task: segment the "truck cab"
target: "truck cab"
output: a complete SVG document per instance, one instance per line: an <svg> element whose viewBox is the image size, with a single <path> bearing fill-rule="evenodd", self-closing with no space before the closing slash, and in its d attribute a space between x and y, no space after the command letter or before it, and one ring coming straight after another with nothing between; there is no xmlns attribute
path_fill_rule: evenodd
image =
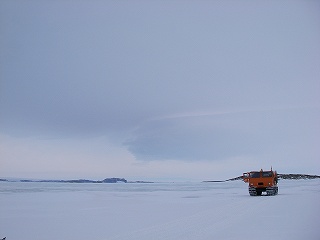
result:
<svg viewBox="0 0 320 240"><path fill-rule="evenodd" d="M248 183L248 189L250 196L260 196L265 192L267 196L268 195L274 195L278 194L278 187L277 185L278 181L277 172L272 170L268 171L263 171L262 169L259 171L253 171L245 173L243 173L243 181L247 183Z"/></svg>

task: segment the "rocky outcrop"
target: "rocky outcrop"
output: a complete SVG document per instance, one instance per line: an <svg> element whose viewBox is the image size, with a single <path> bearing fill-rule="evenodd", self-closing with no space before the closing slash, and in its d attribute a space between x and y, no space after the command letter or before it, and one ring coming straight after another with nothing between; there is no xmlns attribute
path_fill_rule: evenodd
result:
<svg viewBox="0 0 320 240"><path fill-rule="evenodd" d="M278 179L287 179L291 180L306 179L315 179L320 178L320 176L316 175L302 174L279 174L278 172ZM243 180L243 176L237 176L239 177L231 178L226 180L220 181L219 180L217 181L213 180L209 181L203 181L206 182L225 182L230 181Z"/></svg>
<svg viewBox="0 0 320 240"><path fill-rule="evenodd" d="M320 176L316 175L300 174L278 174L278 178L281 179L313 179L320 178Z"/></svg>
<svg viewBox="0 0 320 240"><path fill-rule="evenodd" d="M102 183L113 183L122 182L127 183L127 180L123 178L107 178L103 180L102 179Z"/></svg>

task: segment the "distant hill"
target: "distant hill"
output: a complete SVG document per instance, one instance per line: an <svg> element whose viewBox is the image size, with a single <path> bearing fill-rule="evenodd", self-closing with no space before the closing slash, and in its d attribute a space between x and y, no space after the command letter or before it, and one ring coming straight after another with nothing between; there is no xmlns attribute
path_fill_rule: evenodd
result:
<svg viewBox="0 0 320 240"><path fill-rule="evenodd" d="M16 179L12 180L4 179L0 179L0 182L29 182L52 183L153 183L155 182L147 181L128 181L124 178L106 178L103 180L89 180L85 179L67 180L41 180L23 179Z"/></svg>
<svg viewBox="0 0 320 240"><path fill-rule="evenodd" d="M113 183L122 182L127 183L127 180L123 178L106 178L103 180L97 180L99 181L93 180L82 179L70 180L32 180L28 179L14 180L0 179L0 181L17 182L31 182L56 183Z"/></svg>
<svg viewBox="0 0 320 240"><path fill-rule="evenodd" d="M281 179L313 179L320 178L320 176L316 175L300 174L278 174L278 178Z"/></svg>
<svg viewBox="0 0 320 240"><path fill-rule="evenodd" d="M300 174L279 174L278 172L278 179L287 179L291 180L306 179L315 179L320 178L320 176L318 175ZM205 181L203 182L222 182L231 181L242 180L243 178L243 176L237 176L239 177L231 178L226 180L218 181L213 180Z"/></svg>
<svg viewBox="0 0 320 240"><path fill-rule="evenodd" d="M103 180L102 183L113 183L122 182L127 183L127 180L123 178L107 178Z"/></svg>

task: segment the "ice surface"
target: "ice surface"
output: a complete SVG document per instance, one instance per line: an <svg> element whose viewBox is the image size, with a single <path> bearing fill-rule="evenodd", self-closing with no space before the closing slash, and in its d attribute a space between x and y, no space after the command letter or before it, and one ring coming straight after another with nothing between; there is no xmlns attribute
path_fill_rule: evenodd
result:
<svg viewBox="0 0 320 240"><path fill-rule="evenodd" d="M279 196L270 196L252 197L248 194L246 184L240 181L219 183L167 183L145 184L138 183L116 184L85 184L0 182L0 238L6 236L8 240L54 240L58 239L67 240L117 240L132 239L141 240L164 239L180 240L245 239L299 239L318 240L320 235L320 180L281 180L279 184Z"/></svg>

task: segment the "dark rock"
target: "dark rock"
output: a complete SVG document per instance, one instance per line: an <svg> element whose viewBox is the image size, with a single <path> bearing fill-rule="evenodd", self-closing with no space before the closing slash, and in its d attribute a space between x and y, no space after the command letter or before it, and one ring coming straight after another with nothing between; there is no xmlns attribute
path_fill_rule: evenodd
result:
<svg viewBox="0 0 320 240"><path fill-rule="evenodd" d="M316 175L300 174L278 174L278 178L281 179L291 179L295 180L300 179L313 179L320 178L320 176Z"/></svg>
<svg viewBox="0 0 320 240"><path fill-rule="evenodd" d="M113 183L122 182L127 183L127 180L123 178L107 178L103 180L102 179L102 183Z"/></svg>

